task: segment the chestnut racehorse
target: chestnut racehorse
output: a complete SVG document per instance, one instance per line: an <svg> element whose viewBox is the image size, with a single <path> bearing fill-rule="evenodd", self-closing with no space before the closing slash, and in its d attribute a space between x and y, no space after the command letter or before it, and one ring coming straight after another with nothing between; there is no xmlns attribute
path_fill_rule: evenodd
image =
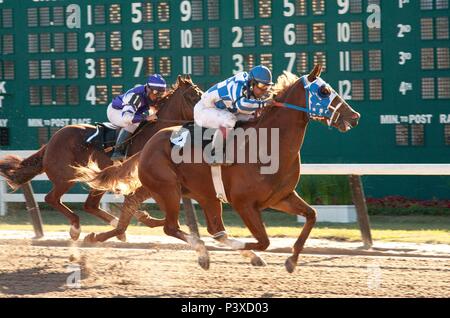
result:
<svg viewBox="0 0 450 318"><path fill-rule="evenodd" d="M172 148L169 142L170 135L180 127L172 127L161 130L147 142L140 154L129 158L120 168L112 167L99 171L94 164L79 168L77 180L85 182L94 189L109 190L124 194L140 191L144 188L156 201L165 214L164 230L166 234L188 242L197 251L199 264L206 270L209 266L209 256L203 241L180 230L178 220L181 196L186 196L196 200L204 210L208 232L216 239L234 249L249 253L253 265L264 265L263 261L251 250L264 251L270 244L261 216L262 210L269 208L306 217L306 222L294 246L292 255L286 260L285 265L288 272L293 272L297 264L299 255L316 221L316 211L294 191L299 180L301 169L300 151L310 117L345 132L358 125L360 114L355 111L326 83L320 77L322 67L318 64L311 73L301 78L289 73L280 76L274 88L275 99L272 103L275 107L267 108L257 121L243 124L244 129L253 128L258 130L276 128L279 133L279 166L277 171L272 174L260 174L261 163L245 163L222 167L222 179L228 201L240 216L257 241L244 243L228 237L222 221L222 203L217 197L212 178L211 167L206 163L175 163L171 156ZM325 100L325 111L329 116L319 116L315 107L309 107L314 99L314 106ZM315 111L308 115L308 109Z"/></svg>
<svg viewBox="0 0 450 318"><path fill-rule="evenodd" d="M38 152L23 160L16 156L8 156L0 160L0 173L12 188L16 189L33 178L37 175L45 172L53 185L53 189L45 196L45 201L69 219L71 226L70 233L72 240L78 240L81 231L79 217L61 201L61 197L74 185L75 170L71 167L75 165L87 165L89 158L93 158L101 168L105 168L113 164L107 154L85 143L86 138L95 132L95 127L90 125L70 125L59 130ZM163 128L179 124L193 119L193 107L199 100L203 92L191 81L190 77L178 77L177 82L160 103L157 122L147 123L132 139L128 149L128 154L132 155L140 151L148 140L157 132ZM115 227L118 223L117 218L99 207L100 201L105 191L91 190L84 205L85 211L109 223ZM145 223L152 220L141 212L139 220ZM118 237L123 240L124 236Z"/></svg>

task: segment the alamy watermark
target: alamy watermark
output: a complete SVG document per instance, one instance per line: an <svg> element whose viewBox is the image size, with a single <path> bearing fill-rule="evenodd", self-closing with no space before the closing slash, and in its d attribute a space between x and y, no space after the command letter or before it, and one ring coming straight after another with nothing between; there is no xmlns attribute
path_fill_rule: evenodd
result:
<svg viewBox="0 0 450 318"><path fill-rule="evenodd" d="M367 266L367 285L369 290L375 290L380 289L381 284L382 280L382 272L380 267L378 263L372 262L371 264Z"/></svg>
<svg viewBox="0 0 450 318"><path fill-rule="evenodd" d="M77 264L71 264L67 266L66 271L69 275L66 280L66 284L67 288L73 289L77 289L81 288L81 266Z"/></svg>
<svg viewBox="0 0 450 318"><path fill-rule="evenodd" d="M193 136L192 137L188 130L183 128L172 135L171 140L176 146L172 148L171 157L172 161L176 164L185 163L198 163L207 162L212 158L219 158L219 160L226 158L225 162L243 164L260 164L260 170L261 174L275 174L279 169L279 155L280 145L279 128L246 128L248 129L238 128L231 130L226 139L221 136L215 143L214 152L212 143L202 148L203 142L212 140L216 131L215 129L203 129L195 125Z"/></svg>

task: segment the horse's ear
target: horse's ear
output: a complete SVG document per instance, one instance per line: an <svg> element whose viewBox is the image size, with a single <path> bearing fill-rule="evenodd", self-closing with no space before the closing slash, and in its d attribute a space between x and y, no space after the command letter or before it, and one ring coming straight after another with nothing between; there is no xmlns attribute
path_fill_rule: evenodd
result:
<svg viewBox="0 0 450 318"><path fill-rule="evenodd" d="M190 74L187 74L185 77L186 80L190 82L192 81Z"/></svg>
<svg viewBox="0 0 450 318"><path fill-rule="evenodd" d="M321 64L316 64L314 68L311 72L308 77L308 80L311 82L315 81L321 75L322 69L323 68Z"/></svg>
<svg viewBox="0 0 450 318"><path fill-rule="evenodd" d="M179 84L182 80L182 76L180 75L178 75L177 78L177 83Z"/></svg>

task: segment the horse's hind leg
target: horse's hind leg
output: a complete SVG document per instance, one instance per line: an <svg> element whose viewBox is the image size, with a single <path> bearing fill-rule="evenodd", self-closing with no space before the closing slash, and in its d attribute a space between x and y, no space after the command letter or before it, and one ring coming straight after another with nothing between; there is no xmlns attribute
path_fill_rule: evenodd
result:
<svg viewBox="0 0 450 318"><path fill-rule="evenodd" d="M245 243L235 239L229 237L224 227L222 216L222 205L219 200L213 200L206 202L199 202L204 211L205 216L207 224L207 228L208 232L212 235L214 239L227 246L234 250L238 250L240 254L246 258L250 258L252 266L265 266L266 264L264 260L256 253L250 250L241 250L245 247Z"/></svg>
<svg viewBox="0 0 450 318"><path fill-rule="evenodd" d="M304 216L306 218L306 222L297 240L294 245L293 250L293 254L286 260L285 265L286 268L289 273L293 272L297 264L299 255L302 250L305 243L311 231L315 224L316 220L316 210L306 203L303 199L298 196L296 192L292 192L292 193L275 205L271 207L271 208L291 214Z"/></svg>
<svg viewBox="0 0 450 318"><path fill-rule="evenodd" d="M99 218L108 223L116 229L118 225L118 219L114 216L106 211L100 208L100 203L101 199L105 192L101 191L91 190L83 207L85 211ZM123 233L117 237L122 241L126 241L126 237Z"/></svg>
<svg viewBox="0 0 450 318"><path fill-rule="evenodd" d="M118 222L117 227L109 231L96 234L97 233L92 233L88 234L85 238L85 242L93 243L98 242L104 242L113 237L117 236L119 239L123 238L127 239L125 233L127 228L130 223L132 217L137 207L130 204L126 204L126 201L122 207L120 216Z"/></svg>
<svg viewBox="0 0 450 318"><path fill-rule="evenodd" d="M152 192L153 196L160 207L165 213L166 217L164 225L164 231L167 235L175 237L190 244L193 249L197 251L199 265L204 269L209 269L209 255L204 242L198 237L188 234L180 229L179 222L179 212L180 208L181 192L177 185L171 186L168 184L165 186L158 187L158 193Z"/></svg>
<svg viewBox="0 0 450 318"><path fill-rule="evenodd" d="M61 201L62 195L66 193L73 185L73 183L66 182L62 183L54 183L53 189L47 194L44 201L60 212L69 219L71 224L70 235L73 240L78 240L79 236L80 236L81 230L79 221L79 217L65 205Z"/></svg>

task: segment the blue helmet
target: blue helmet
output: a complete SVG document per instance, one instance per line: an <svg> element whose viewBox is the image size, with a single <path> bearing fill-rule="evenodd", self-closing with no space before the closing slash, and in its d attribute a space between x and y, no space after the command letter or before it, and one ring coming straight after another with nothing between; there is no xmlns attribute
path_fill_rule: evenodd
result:
<svg viewBox="0 0 450 318"><path fill-rule="evenodd" d="M260 65L251 69L249 73L250 78L249 76L250 81L254 81L268 85L273 85L272 78L272 74L270 70L266 67L262 65Z"/></svg>
<svg viewBox="0 0 450 318"><path fill-rule="evenodd" d="M154 74L148 77L146 85L151 89L157 90L160 91L165 91L167 87L167 85L165 79L159 74Z"/></svg>

